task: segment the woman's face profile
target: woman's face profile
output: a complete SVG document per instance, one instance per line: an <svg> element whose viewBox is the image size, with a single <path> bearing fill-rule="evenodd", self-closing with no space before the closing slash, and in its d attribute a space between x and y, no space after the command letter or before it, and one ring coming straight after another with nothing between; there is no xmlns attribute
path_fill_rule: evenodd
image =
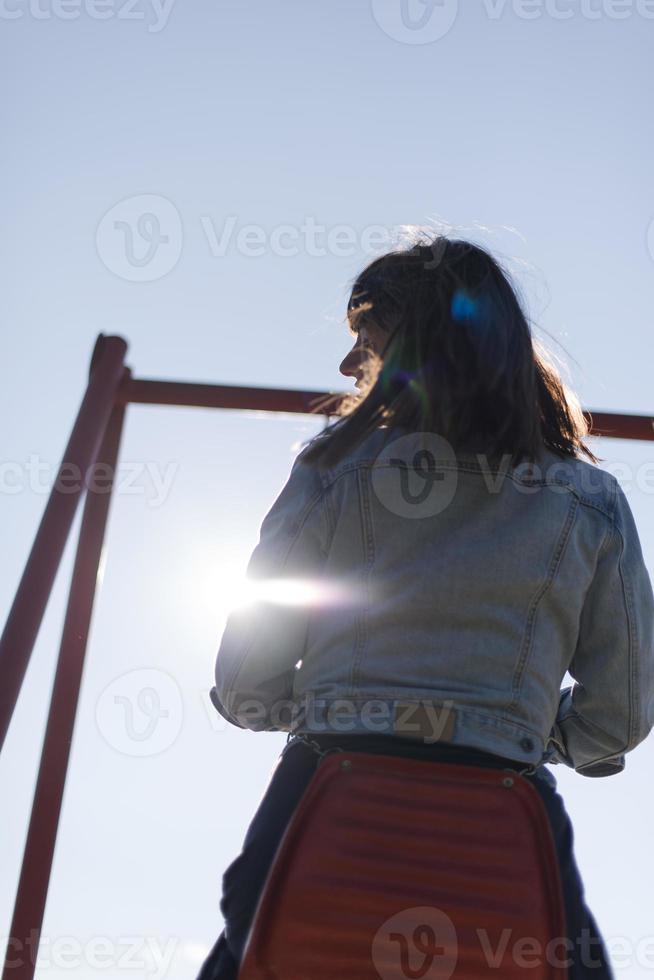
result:
<svg viewBox="0 0 654 980"><path fill-rule="evenodd" d="M364 376L365 365L373 355L379 357L385 346L387 339L387 334L381 328L374 324L367 324L360 327L352 347L339 366L339 370L345 377L356 377L355 387L360 388L360 383Z"/></svg>

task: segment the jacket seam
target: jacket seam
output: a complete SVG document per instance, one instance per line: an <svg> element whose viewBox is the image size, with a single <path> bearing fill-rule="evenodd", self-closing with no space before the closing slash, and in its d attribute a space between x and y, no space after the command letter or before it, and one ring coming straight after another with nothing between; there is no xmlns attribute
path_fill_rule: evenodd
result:
<svg viewBox="0 0 654 980"><path fill-rule="evenodd" d="M370 602L370 594L369 577L375 554L375 547L368 492L367 475L366 471L358 470L357 477L358 494L364 550L363 581L363 586L365 594L365 602L358 608L355 624L355 643L350 674L349 696L353 697L360 682L361 666L368 640L368 613Z"/></svg>
<svg viewBox="0 0 654 980"><path fill-rule="evenodd" d="M283 555L282 566L286 563L291 550L297 541L302 530L312 512L319 503L324 503L325 497L325 488L321 483L321 486L314 491L313 497L308 500L303 511L301 511L296 523L292 525L294 529ZM321 550L325 556L328 552L321 545ZM323 513L321 522L326 525Z"/></svg>
<svg viewBox="0 0 654 980"><path fill-rule="evenodd" d="M305 699L307 696L318 702L331 702L343 700L347 700L356 704L365 704L373 700L377 700L385 702L405 701L413 699L411 695L406 693L390 695L388 693L366 692L366 694L351 695L319 695L315 692L306 690L299 696L299 700ZM451 709L464 715L472 715L483 720L491 722L491 727L499 727L508 726L533 736L537 739L541 738L539 731L533 727L529 727L513 718L506 718L500 717L489 710L485 711L463 704L455 703ZM423 700L433 700L442 704L447 698L440 697L430 698L422 688L419 692Z"/></svg>
<svg viewBox="0 0 654 980"><path fill-rule="evenodd" d="M502 475L512 481L516 486L540 487L561 487L573 494L580 503L603 514L611 521L613 520L613 508L611 504L607 505L589 497L572 482L568 481L521 477L513 472L500 469L493 469L485 472L480 465L469 462L454 464L450 460L436 458L435 463L441 465L444 469L467 472L482 477L489 474L493 476ZM370 457L345 463L336 473L322 473L322 481L324 486L331 486L342 477L354 470L368 468L374 465L389 467L393 465L388 461Z"/></svg>
<svg viewBox="0 0 654 980"><path fill-rule="evenodd" d="M533 645L536 617L541 603L551 586L569 538L577 509L577 505L571 500L565 522L560 532L556 547L552 556L546 579L541 585L532 599L528 613L525 631L517 664L513 672L512 689L512 699L504 708L505 712L513 711L518 704L524 673Z"/></svg>
<svg viewBox="0 0 654 980"><path fill-rule="evenodd" d="M615 528L620 536L621 546L618 567L620 578L622 595L626 616L628 631L628 654L629 710L630 714L627 732L627 746L631 743L636 735L639 709L635 693L637 686L638 641L637 628L632 605L633 598L623 565L623 560L625 545L625 538L620 528L616 523Z"/></svg>
<svg viewBox="0 0 654 980"><path fill-rule="evenodd" d="M636 696L637 684L637 629L633 609L633 597L623 565L625 538L617 519L618 485L616 481L611 483L611 509L608 518L609 523L598 552L598 562L607 550L615 533L620 536L620 554L618 560L618 570L627 626L627 655L628 667L627 674L629 689L628 693L629 715L626 738L623 749L595 761L599 762L616 754L621 751L626 751L635 738L639 720L639 708ZM614 734L607 731L572 708L565 718L571 713L609 738L615 738Z"/></svg>

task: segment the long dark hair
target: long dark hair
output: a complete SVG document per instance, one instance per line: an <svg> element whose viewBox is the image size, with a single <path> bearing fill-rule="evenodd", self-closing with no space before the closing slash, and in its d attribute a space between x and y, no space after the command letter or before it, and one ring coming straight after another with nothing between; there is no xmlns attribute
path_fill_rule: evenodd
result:
<svg viewBox="0 0 654 980"><path fill-rule="evenodd" d="M330 396L317 410L342 416L309 441L303 452L304 462L333 466L373 430L381 426L405 426L411 430L433 432L446 439L455 450L478 449L490 459L508 454L514 467L524 459L534 461L543 444L564 456L576 457L584 453L594 464L600 461L582 441L591 431L575 394L565 385L543 346L533 336L515 288L497 260L477 244L438 235L407 248L395 250L375 259L359 274L353 285L347 311L349 329L355 337L364 324L379 327L387 338L381 358L371 357L364 368L363 395ZM338 406L330 411L331 400L338 399Z"/></svg>

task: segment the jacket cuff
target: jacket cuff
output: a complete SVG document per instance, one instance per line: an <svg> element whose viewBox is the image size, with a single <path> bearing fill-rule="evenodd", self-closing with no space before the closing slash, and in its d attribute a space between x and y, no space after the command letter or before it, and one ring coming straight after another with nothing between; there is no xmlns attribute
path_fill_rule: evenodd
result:
<svg viewBox="0 0 654 980"><path fill-rule="evenodd" d="M624 770L625 766L625 755L623 754L611 758L588 763L577 768L576 771L582 775L590 777L602 777L614 775Z"/></svg>
<svg viewBox="0 0 654 980"><path fill-rule="evenodd" d="M215 686L210 689L209 694L211 702L220 715L231 724L241 729L245 727L239 723L227 710L220 700L218 694L216 687Z"/></svg>

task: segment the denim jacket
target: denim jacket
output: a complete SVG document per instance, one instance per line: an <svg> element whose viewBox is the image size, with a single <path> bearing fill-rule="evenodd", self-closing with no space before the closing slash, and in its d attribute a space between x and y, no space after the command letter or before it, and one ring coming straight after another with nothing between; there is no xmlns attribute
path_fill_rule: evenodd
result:
<svg viewBox="0 0 654 980"><path fill-rule="evenodd" d="M287 481L265 517L245 575L255 590L250 605L229 613L219 649L211 698L217 710L233 724L246 729L304 733L382 733L470 746L530 764L562 763L587 776L607 776L624 770L626 753L643 741L654 725L654 598L631 508L616 478L591 463L543 449L536 463L490 463L483 453L455 451L437 435L380 426L336 466L310 465L298 454ZM575 683L560 690L566 670Z"/></svg>

